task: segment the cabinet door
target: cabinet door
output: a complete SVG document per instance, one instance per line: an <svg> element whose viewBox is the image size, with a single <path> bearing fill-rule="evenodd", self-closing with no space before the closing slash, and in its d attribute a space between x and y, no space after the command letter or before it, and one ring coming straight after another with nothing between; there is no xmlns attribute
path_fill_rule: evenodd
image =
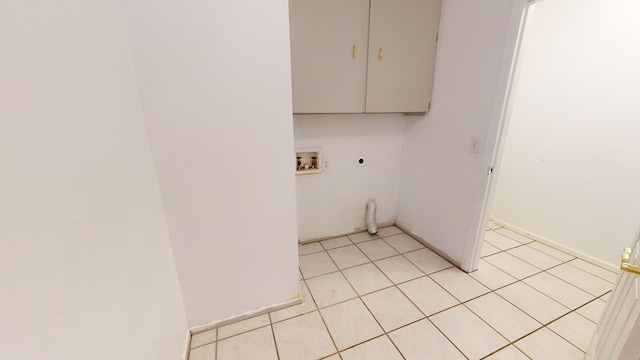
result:
<svg viewBox="0 0 640 360"><path fill-rule="evenodd" d="M364 113L366 79L369 0L290 0L290 23L292 70L293 113Z"/></svg>
<svg viewBox="0 0 640 360"><path fill-rule="evenodd" d="M441 6L441 0L371 0L369 51L366 105L366 112L423 112L428 110L432 90L436 47L436 39L438 31Z"/></svg>

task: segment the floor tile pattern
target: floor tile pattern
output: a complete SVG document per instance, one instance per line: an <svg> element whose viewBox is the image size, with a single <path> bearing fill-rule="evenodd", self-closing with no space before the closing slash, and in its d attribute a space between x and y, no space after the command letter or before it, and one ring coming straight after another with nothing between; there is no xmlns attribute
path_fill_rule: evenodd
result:
<svg viewBox="0 0 640 360"><path fill-rule="evenodd" d="M581 359L616 279L616 274L505 228L490 220L478 270L468 275L394 226L379 229L378 234L359 233L299 246L302 304L252 318L192 336L190 360L310 359L346 360L373 359L389 360L412 359Z"/></svg>

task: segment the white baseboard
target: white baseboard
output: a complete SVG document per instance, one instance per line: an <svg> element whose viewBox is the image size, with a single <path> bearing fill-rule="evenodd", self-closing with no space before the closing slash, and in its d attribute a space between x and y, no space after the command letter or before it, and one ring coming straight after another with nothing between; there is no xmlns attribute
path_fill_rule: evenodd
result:
<svg viewBox="0 0 640 360"><path fill-rule="evenodd" d="M405 226L401 222L396 221L395 226L402 230L416 240L426 246L426 247L454 265L459 268L461 268L460 263L452 258L447 254L441 250L431 244L421 237L417 235L411 231Z"/></svg>
<svg viewBox="0 0 640 360"><path fill-rule="evenodd" d="M189 360L189 357L191 345L191 331L188 329L186 333L186 344L184 352L182 359L185 360Z"/></svg>
<svg viewBox="0 0 640 360"><path fill-rule="evenodd" d="M206 324L195 326L189 329L191 335L200 333L233 323L264 314L302 303L302 299L299 293L297 296L291 299L265 307L235 315L222 319L211 322Z"/></svg>
<svg viewBox="0 0 640 360"><path fill-rule="evenodd" d="M366 231L367 230L367 226L363 226L354 229L350 231L346 231L340 232L324 235L318 236L314 236L309 238L299 239L299 244L306 244L316 242L333 238L338 237L350 235ZM388 221L377 223L377 227L380 228L395 225L395 220L390 220Z"/></svg>
<svg viewBox="0 0 640 360"><path fill-rule="evenodd" d="M525 236L526 236L539 242L569 254L592 264L613 272L619 273L619 268L611 264L579 251L536 234L516 226L490 216L490 220L503 227Z"/></svg>

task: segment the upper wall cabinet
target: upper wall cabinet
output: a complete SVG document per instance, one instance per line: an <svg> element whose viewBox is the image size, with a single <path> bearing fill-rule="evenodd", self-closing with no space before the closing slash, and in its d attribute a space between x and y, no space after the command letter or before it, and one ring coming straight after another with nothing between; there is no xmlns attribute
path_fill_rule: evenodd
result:
<svg viewBox="0 0 640 360"><path fill-rule="evenodd" d="M290 16L293 94L293 113L360 113L423 112L428 110L432 89L436 46L441 4L441 0L290 0Z"/></svg>

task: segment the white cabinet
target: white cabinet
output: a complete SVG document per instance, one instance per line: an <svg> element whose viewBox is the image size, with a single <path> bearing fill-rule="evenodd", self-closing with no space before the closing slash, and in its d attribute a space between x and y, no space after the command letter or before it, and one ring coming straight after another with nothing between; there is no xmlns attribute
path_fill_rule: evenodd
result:
<svg viewBox="0 0 640 360"><path fill-rule="evenodd" d="M368 31L369 19L369 0L290 0L290 22L292 58L292 72L294 113L364 113L365 103Z"/></svg>
<svg viewBox="0 0 640 360"><path fill-rule="evenodd" d="M441 0L290 0L290 18L292 63L293 113L352 113L423 112L428 110L433 80L436 42L440 13Z"/></svg>

